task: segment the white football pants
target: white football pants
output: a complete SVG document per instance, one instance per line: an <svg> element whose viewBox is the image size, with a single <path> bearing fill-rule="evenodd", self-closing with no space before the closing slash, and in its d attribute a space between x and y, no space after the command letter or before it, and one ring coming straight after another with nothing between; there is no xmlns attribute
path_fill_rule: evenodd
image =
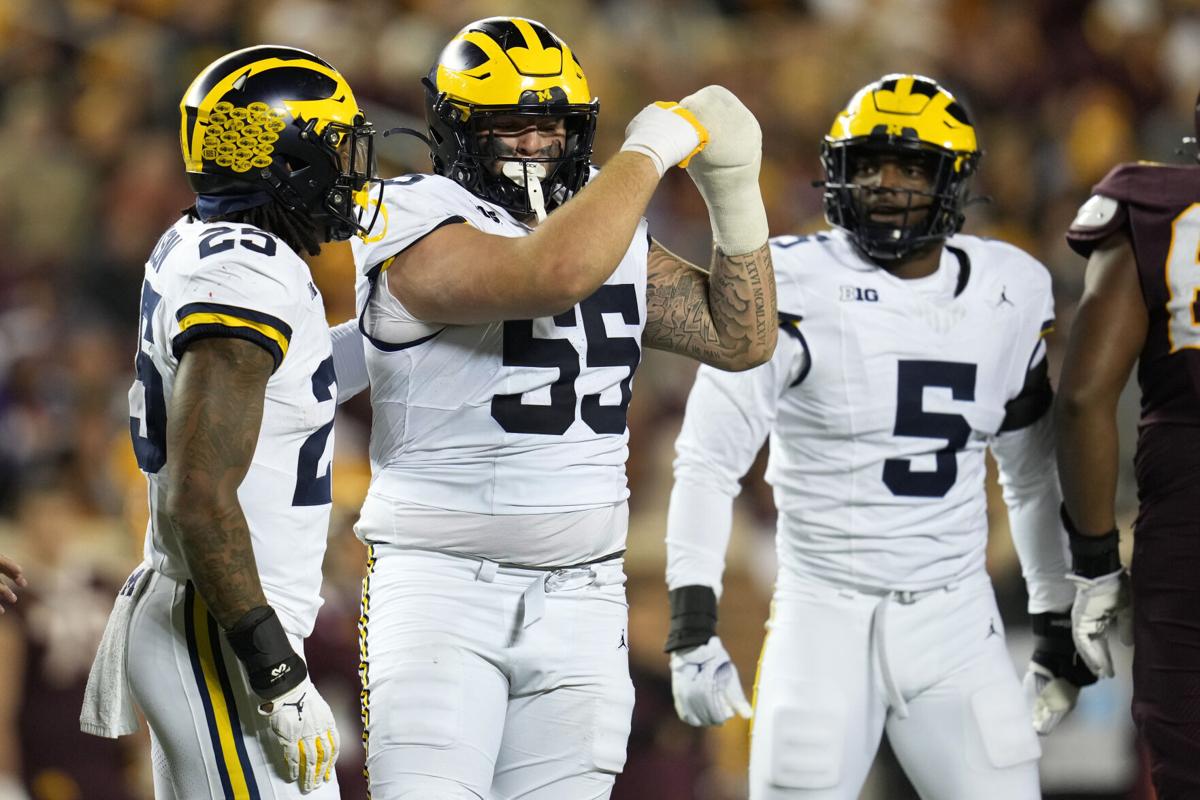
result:
<svg viewBox="0 0 1200 800"><path fill-rule="evenodd" d="M621 560L552 572L500 567L493 562L376 543L370 547L370 570L364 584L361 630L364 723L369 781L373 800L605 800L624 765L634 697L628 669L627 613Z"/></svg>
<svg viewBox="0 0 1200 800"><path fill-rule="evenodd" d="M250 688L241 665L195 588L154 572L131 617L127 659L129 683L134 698L149 722L155 796L158 800L191 800L195 798L219 798L225 800L299 800L332 800L341 796L335 779L302 796L298 783L284 781L286 770L278 744L257 707L260 701ZM303 640L289 635L293 648L303 657Z"/></svg>
<svg viewBox="0 0 1200 800"><path fill-rule="evenodd" d="M1004 632L988 577L983 572L954 586L925 593L881 595L810 584L778 589L759 667L751 745L750 800L856 800L884 732L911 782L924 800L1033 800L1040 797L1037 763L1041 751L1004 639Z"/></svg>

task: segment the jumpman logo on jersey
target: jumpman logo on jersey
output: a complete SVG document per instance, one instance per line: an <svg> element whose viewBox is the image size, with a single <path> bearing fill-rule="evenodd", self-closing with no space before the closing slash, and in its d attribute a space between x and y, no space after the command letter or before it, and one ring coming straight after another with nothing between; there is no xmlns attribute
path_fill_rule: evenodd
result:
<svg viewBox="0 0 1200 800"><path fill-rule="evenodd" d="M1003 286L999 299L995 307L999 307L1005 304L1015 307L1015 303L1008 299L1006 295L1006 291L1007 287Z"/></svg>
<svg viewBox="0 0 1200 800"><path fill-rule="evenodd" d="M626 634L624 630L622 630L620 640L617 649L624 649L628 650L628 646L626 640Z"/></svg>
<svg viewBox="0 0 1200 800"><path fill-rule="evenodd" d="M990 618L989 623L989 630L985 638L989 638L993 636L998 636L999 634L995 626L994 618Z"/></svg>

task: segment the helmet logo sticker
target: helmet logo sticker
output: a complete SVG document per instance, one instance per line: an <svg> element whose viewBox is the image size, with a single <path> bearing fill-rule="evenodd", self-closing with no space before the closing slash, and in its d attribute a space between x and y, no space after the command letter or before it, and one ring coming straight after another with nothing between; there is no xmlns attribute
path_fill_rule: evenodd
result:
<svg viewBox="0 0 1200 800"><path fill-rule="evenodd" d="M270 165L274 146L286 124L281 115L262 102L254 102L245 107L238 107L227 101L217 102L210 114L202 143L201 158L240 173Z"/></svg>

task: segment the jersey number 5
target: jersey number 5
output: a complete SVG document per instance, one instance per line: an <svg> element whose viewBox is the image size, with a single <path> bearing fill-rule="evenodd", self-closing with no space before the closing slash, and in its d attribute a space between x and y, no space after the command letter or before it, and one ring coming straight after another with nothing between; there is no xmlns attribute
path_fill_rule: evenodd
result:
<svg viewBox="0 0 1200 800"><path fill-rule="evenodd" d="M491 416L509 433L563 435L575 420L577 393L574 383L580 372L579 354L568 339L533 337L533 320L505 321L503 335L503 365L520 367L557 368L560 376L550 387L550 405L523 404L521 394L496 395L491 402ZM628 375L620 381L621 401L618 405L601 405L599 394L585 395L580 406L580 416L592 431L599 434L621 434L625 429L633 374L640 360L640 346L637 339L630 337L608 337L602 315L609 313L618 314L627 325L640 323L635 289L632 284L603 285L577 307L583 322L587 345L586 367L628 367ZM577 323L576 307L553 318L557 327L575 327Z"/></svg>
<svg viewBox="0 0 1200 800"><path fill-rule="evenodd" d="M973 401L975 397L976 365L967 363L915 360L898 362L897 402L894 435L944 440L947 444L935 453L936 470L932 471L913 471L910 459L886 459L882 479L893 495L932 498L943 497L955 483L957 476L957 453L965 446L971 431L969 423L960 415L925 411L923 407L924 391L927 387L942 387L950 389L952 398L957 401Z"/></svg>

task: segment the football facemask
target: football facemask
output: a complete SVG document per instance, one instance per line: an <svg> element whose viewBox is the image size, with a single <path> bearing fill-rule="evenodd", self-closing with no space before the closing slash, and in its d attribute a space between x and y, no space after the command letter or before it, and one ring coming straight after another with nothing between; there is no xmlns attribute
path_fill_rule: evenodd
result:
<svg viewBox="0 0 1200 800"><path fill-rule="evenodd" d="M950 93L931 80L916 75L889 75L861 89L839 115L822 145L821 158L825 173L823 204L828 222L847 231L858 250L876 262L900 261L957 232L964 222L963 210L969 198L968 184L979 158L974 129L965 112ZM920 161L930 178L928 190L872 186L856 179L857 165L864 159L892 157L901 163Z"/></svg>
<svg viewBox="0 0 1200 800"><path fill-rule="evenodd" d="M495 17L469 24L448 44L424 82L427 93L427 117L434 171L518 216L543 216L578 191L588 179L599 102L590 97L585 77L569 47L540 23L520 18ZM520 118L541 129L548 118L562 119L564 137L560 152L521 155L501 146L493 121ZM539 194L544 208L538 211Z"/></svg>

